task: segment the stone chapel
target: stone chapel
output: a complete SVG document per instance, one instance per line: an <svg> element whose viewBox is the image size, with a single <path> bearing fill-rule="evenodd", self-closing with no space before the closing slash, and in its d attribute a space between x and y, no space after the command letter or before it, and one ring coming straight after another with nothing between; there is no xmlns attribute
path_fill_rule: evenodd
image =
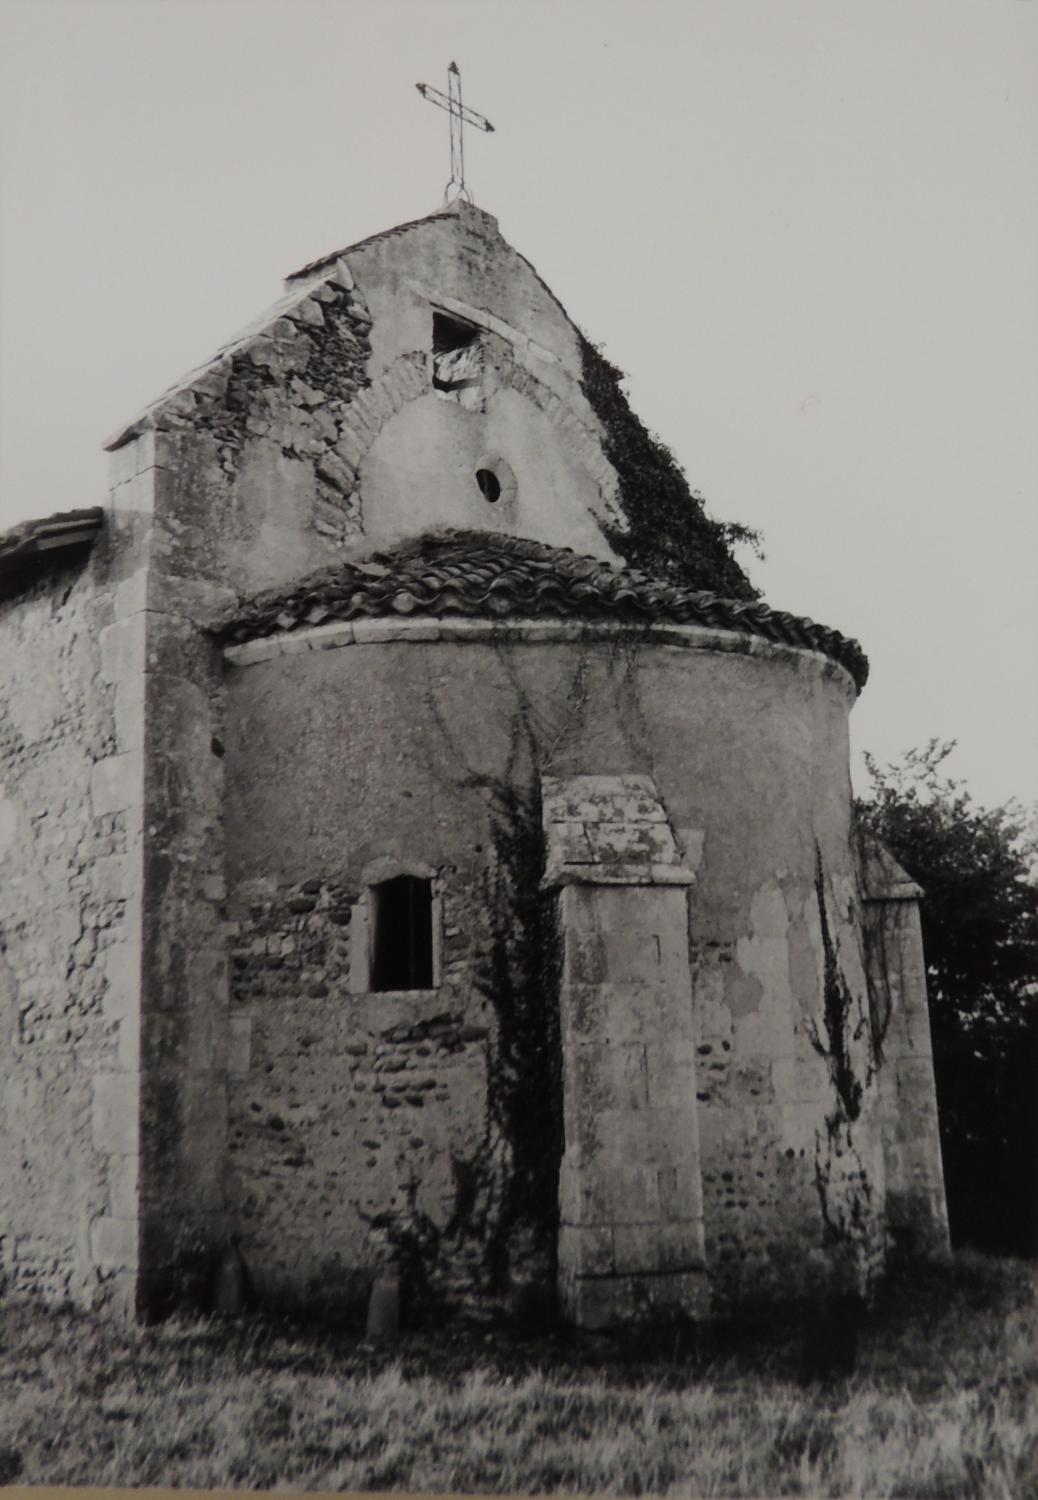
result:
<svg viewBox="0 0 1038 1500"><path fill-rule="evenodd" d="M758 1302L868 1284L891 1255L940 1256L948 1240L916 889L881 847L862 847L852 825L847 719L868 672L856 642L762 603L667 455L630 413L613 372L490 215L459 201L303 267L267 315L112 438L108 504L24 524L0 538L0 1275L4 1288L145 1317L208 1298L219 1257L236 1245L258 1304L346 1317L364 1306L380 1267L397 1266L410 1316L438 1307L498 1316L537 1303L586 1328L723 1315Z"/></svg>

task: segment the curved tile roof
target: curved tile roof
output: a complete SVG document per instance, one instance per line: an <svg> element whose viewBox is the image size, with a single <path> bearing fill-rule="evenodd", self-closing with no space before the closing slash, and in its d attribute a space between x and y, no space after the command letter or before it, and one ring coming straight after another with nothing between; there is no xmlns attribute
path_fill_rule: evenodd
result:
<svg viewBox="0 0 1038 1500"><path fill-rule="evenodd" d="M65 512L60 512L45 518L24 522L0 534L0 596L7 594L36 573L56 552L90 547L103 525L104 511L101 506Z"/></svg>
<svg viewBox="0 0 1038 1500"><path fill-rule="evenodd" d="M761 601L737 601L663 582L646 574L526 538L472 531L449 531L426 535L365 559L323 570L287 588L266 591L243 605L219 633L224 642L235 643L340 620L416 615L528 619L549 618L690 624L747 633L778 643L822 652L846 668L860 691L868 677L868 661L857 642L808 619L772 609Z"/></svg>

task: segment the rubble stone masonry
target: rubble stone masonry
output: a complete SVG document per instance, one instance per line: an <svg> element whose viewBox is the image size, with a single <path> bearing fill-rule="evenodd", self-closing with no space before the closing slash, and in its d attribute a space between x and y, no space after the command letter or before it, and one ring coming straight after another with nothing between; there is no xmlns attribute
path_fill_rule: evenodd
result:
<svg viewBox="0 0 1038 1500"><path fill-rule="evenodd" d="M141 834L129 804L139 768L122 750L116 687L104 671L106 636L112 625L112 594L104 585L106 558L99 550L85 568L82 560L54 568L0 604L5 645L0 664L0 1085L0 1275L11 1291L92 1304L132 1305L137 1254L137 1077L135 893Z"/></svg>

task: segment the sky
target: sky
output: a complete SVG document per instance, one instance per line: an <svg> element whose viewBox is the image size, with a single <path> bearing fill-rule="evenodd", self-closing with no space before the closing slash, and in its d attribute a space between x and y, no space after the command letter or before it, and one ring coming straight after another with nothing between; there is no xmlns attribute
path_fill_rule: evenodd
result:
<svg viewBox="0 0 1038 1500"><path fill-rule="evenodd" d="M958 743L946 766L986 805L1038 796L1038 0L419 0L0 0L0 525L105 500L104 439L278 297L282 277L318 255L439 207L449 171L447 117L416 94L416 81L444 89L450 60L461 67L465 101L494 122L494 135L466 132L467 184L595 343L625 372L632 407L671 449L715 516L760 529L767 559L742 558L767 600L860 639L873 674L852 716L853 780L864 791L863 751L885 762L933 737Z"/></svg>

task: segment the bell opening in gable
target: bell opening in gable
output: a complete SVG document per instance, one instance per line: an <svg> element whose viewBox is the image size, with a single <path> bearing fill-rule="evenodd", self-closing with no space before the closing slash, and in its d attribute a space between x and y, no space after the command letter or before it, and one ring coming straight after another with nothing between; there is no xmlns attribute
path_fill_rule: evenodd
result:
<svg viewBox="0 0 1038 1500"><path fill-rule="evenodd" d="M432 332L432 385L439 395L472 410L481 410L483 405L483 352L479 327L434 310Z"/></svg>

